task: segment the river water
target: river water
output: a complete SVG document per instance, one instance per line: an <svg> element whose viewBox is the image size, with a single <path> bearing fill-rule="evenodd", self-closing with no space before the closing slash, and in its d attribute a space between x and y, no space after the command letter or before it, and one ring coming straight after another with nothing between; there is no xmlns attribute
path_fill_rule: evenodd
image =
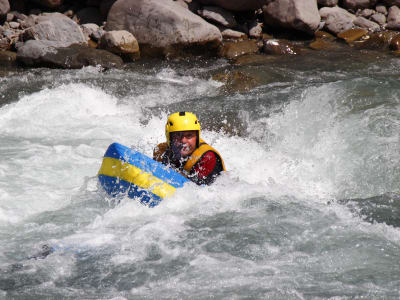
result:
<svg viewBox="0 0 400 300"><path fill-rule="evenodd" d="M9 299L366 299L399 299L400 295L400 88L400 58L375 52L339 52L277 58L264 65L233 66L223 59L139 62L121 70L103 70L91 67L80 70L57 70L43 69L2 71L0 82L0 298ZM96 175L107 146L115 141L151 156L154 145L164 140L164 125L168 113L184 110L194 111L202 122L202 137L217 149L223 157L228 171L211 186L199 187L191 182L152 210L135 200L123 198L115 201L106 197L97 182ZM252 76L259 83L252 90L236 92L211 79L214 74L237 71Z"/></svg>

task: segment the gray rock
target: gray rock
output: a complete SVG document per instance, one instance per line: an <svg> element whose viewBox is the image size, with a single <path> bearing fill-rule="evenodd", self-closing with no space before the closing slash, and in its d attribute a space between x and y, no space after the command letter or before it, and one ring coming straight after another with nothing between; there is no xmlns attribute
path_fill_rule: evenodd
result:
<svg viewBox="0 0 400 300"><path fill-rule="evenodd" d="M82 9L77 12L77 16L79 20L79 23L82 24L93 23L101 26L105 19L101 14L100 10L98 8L92 7L87 7L83 9Z"/></svg>
<svg viewBox="0 0 400 300"><path fill-rule="evenodd" d="M382 14L386 16L387 16L388 12L388 11L385 5L379 4L378 4L375 9L376 11L377 12Z"/></svg>
<svg viewBox="0 0 400 300"><path fill-rule="evenodd" d="M32 39L39 40L46 40L53 41L62 42L68 45L79 43L87 44L87 41L79 25L67 17L61 14L55 14L58 16L50 15L44 15L37 18L36 21L38 24L25 30L24 35L24 40L28 40Z"/></svg>
<svg viewBox="0 0 400 300"><path fill-rule="evenodd" d="M135 37L129 32L124 30L118 31L111 31L107 32L101 37L100 46L101 48L128 59L129 60L134 60L140 58L139 45Z"/></svg>
<svg viewBox="0 0 400 300"><path fill-rule="evenodd" d="M20 23L16 22L9 22L9 24L10 28L14 29L18 29L20 27Z"/></svg>
<svg viewBox="0 0 400 300"><path fill-rule="evenodd" d="M8 22L12 22L14 19L15 15L11 13L7 13L6 17L6 21Z"/></svg>
<svg viewBox="0 0 400 300"><path fill-rule="evenodd" d="M382 25L386 23L386 16L384 14L380 13L376 13L371 16L370 20L375 22L380 25Z"/></svg>
<svg viewBox="0 0 400 300"><path fill-rule="evenodd" d="M59 7L63 4L63 0L32 0L32 2L34 2L42 6L49 8L55 8Z"/></svg>
<svg viewBox="0 0 400 300"><path fill-rule="evenodd" d="M94 34L98 31L100 30L100 28L97 24L89 23L87 24L81 25L82 30L87 40Z"/></svg>
<svg viewBox="0 0 400 300"><path fill-rule="evenodd" d="M200 3L204 5L209 5L218 6L228 10L235 11L244 11L255 10L260 8L265 4L266 4L271 1L267 0L199 0Z"/></svg>
<svg viewBox="0 0 400 300"><path fill-rule="evenodd" d="M245 33L226 28L220 28L222 36L225 39L243 39L247 37L247 36Z"/></svg>
<svg viewBox="0 0 400 300"><path fill-rule="evenodd" d="M371 16L375 13L375 11L371 9L363 9L358 15L362 17L367 18Z"/></svg>
<svg viewBox="0 0 400 300"><path fill-rule="evenodd" d="M81 68L85 66L95 66L99 65L106 68L120 67L123 63L121 58L107 51L89 48L79 45L72 45L67 47L65 43L45 40L35 41L37 40L30 40L17 50L17 61L26 66L31 67L42 67L65 68Z"/></svg>
<svg viewBox="0 0 400 300"><path fill-rule="evenodd" d="M370 31L376 31L380 29L380 27L378 24L363 17L358 17L354 20L353 24L357 26L363 28L367 29Z"/></svg>
<svg viewBox="0 0 400 300"><path fill-rule="evenodd" d="M346 30L353 28L354 26L353 22L356 18L356 16L350 13L346 10L339 7L324 7L319 10L320 15L322 19L325 23L324 29L337 35L339 33Z"/></svg>
<svg viewBox="0 0 400 300"><path fill-rule="evenodd" d="M316 0L271 0L267 5L263 6L264 18L264 23L273 26L279 25L283 27L302 31L307 33L312 34L318 29L320 22L320 17Z"/></svg>
<svg viewBox="0 0 400 300"><path fill-rule="evenodd" d="M10 5L8 1L9 0L0 0L0 18L1 18L7 15L7 14L10 10Z"/></svg>
<svg viewBox="0 0 400 300"><path fill-rule="evenodd" d="M199 10L199 15L208 20L219 24L224 26L228 28L233 28L237 26L237 23L233 14L230 12L222 8L214 6L204 6L202 10Z"/></svg>
<svg viewBox="0 0 400 300"><path fill-rule="evenodd" d="M30 15L29 17L22 21L20 21L20 25L22 29L25 29L36 25L36 22L37 16Z"/></svg>
<svg viewBox="0 0 400 300"><path fill-rule="evenodd" d="M138 41L141 47L144 45L150 49L156 49L160 50L157 54L167 54L171 48L177 48L208 45L207 46L215 47L221 43L222 36L218 28L208 23L200 17L194 14L190 11L173 2L153 0L118 0L111 8L107 20L105 31L118 30L126 30L132 33Z"/></svg>
<svg viewBox="0 0 400 300"><path fill-rule="evenodd" d="M333 7L334 6L338 5L339 0L318 0L318 4L321 6Z"/></svg>
<svg viewBox="0 0 400 300"><path fill-rule="evenodd" d="M397 6L393 6L389 8L389 11L388 15L386 28L389 29L396 30L400 30L400 8Z"/></svg>
<svg viewBox="0 0 400 300"><path fill-rule="evenodd" d="M377 0L343 0L343 7L345 8L352 9L367 8L371 8L375 6L377 2Z"/></svg>

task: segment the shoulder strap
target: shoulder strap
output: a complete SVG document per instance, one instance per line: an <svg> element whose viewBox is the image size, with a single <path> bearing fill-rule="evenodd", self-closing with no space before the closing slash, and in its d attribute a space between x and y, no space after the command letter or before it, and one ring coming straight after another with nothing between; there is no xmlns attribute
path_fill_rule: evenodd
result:
<svg viewBox="0 0 400 300"><path fill-rule="evenodd" d="M163 161L162 160L162 157L163 155L166 151L168 147L168 144L166 142L158 144L154 149L153 154L153 159L159 162Z"/></svg>
<svg viewBox="0 0 400 300"><path fill-rule="evenodd" d="M190 171L193 167L202 157L206 152L211 151L215 153L220 160L222 165L223 170L225 171L225 168L223 160L220 154L212 147L207 144L204 140L200 139L200 143L198 148L193 152L188 160L185 164L184 166L184 170L189 173Z"/></svg>

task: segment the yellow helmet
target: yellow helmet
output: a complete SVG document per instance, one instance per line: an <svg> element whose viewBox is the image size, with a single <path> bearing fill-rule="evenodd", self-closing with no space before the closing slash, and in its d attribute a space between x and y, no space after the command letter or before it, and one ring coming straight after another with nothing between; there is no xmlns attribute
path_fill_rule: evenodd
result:
<svg viewBox="0 0 400 300"><path fill-rule="evenodd" d="M168 145L170 147L170 133L180 131L197 131L197 146L199 145L200 133L200 124L197 118L193 113L189 112L178 112L171 114L168 118L165 129L166 137Z"/></svg>

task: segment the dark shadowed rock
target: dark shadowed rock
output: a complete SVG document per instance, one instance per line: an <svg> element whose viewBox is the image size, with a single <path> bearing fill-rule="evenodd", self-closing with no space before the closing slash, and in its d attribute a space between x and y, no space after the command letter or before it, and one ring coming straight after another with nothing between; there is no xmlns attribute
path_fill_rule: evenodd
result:
<svg viewBox="0 0 400 300"><path fill-rule="evenodd" d="M0 20L5 17L10 10L10 5L8 1L9 0L0 0Z"/></svg>
<svg viewBox="0 0 400 300"><path fill-rule="evenodd" d="M391 6L393 7L390 7L388 15L386 28L389 29L396 30L400 30L400 8L396 6Z"/></svg>
<svg viewBox="0 0 400 300"><path fill-rule="evenodd" d="M318 4L321 6L333 7L334 6L338 5L339 0L318 0Z"/></svg>
<svg viewBox="0 0 400 300"><path fill-rule="evenodd" d="M36 25L26 29L23 36L25 40L43 40L56 41L64 43L69 45L77 43L82 43L86 45L87 41L79 25L67 17L61 14L49 14L41 16L36 19Z"/></svg>
<svg viewBox="0 0 400 300"><path fill-rule="evenodd" d="M400 6L400 0L383 0L383 3L387 5L388 6L394 6L392 5Z"/></svg>
<svg viewBox="0 0 400 300"><path fill-rule="evenodd" d="M112 31L106 32L101 38L100 44L100 48L101 48L116 54L119 55L128 60L134 60L140 58L139 45L135 38L130 32L123 30L120 31Z"/></svg>
<svg viewBox="0 0 400 300"><path fill-rule="evenodd" d="M203 9L198 11L198 14L204 18L215 23L217 23L224 26L228 28L233 28L237 26L237 23L233 14L230 12L222 8L214 6L204 6Z"/></svg>
<svg viewBox="0 0 400 300"><path fill-rule="evenodd" d="M234 71L232 72L213 75L212 79L223 83L225 84L221 87L221 91L230 93L233 92L241 92L248 91L260 85L260 80L249 74L241 71Z"/></svg>
<svg viewBox="0 0 400 300"><path fill-rule="evenodd" d="M359 27L364 28L365 28L371 31L375 31L380 30L380 28L379 24L378 24L363 17L358 17L354 20L353 24Z"/></svg>
<svg viewBox="0 0 400 300"><path fill-rule="evenodd" d="M377 2L377 0L343 0L343 7L355 10L361 8L371 8L375 6Z"/></svg>
<svg viewBox="0 0 400 300"><path fill-rule="evenodd" d="M105 19L101 14L100 10L98 8L94 7L87 7L80 10L76 14L80 24L94 23L100 26L105 20Z"/></svg>
<svg viewBox="0 0 400 300"><path fill-rule="evenodd" d="M325 50L330 50L338 48L338 44L330 40L328 40L321 38L317 38L309 44L309 47L314 50L320 50L318 51Z"/></svg>
<svg viewBox="0 0 400 300"><path fill-rule="evenodd" d="M101 15L105 18L107 17L109 11L112 6L117 0L102 0L99 7Z"/></svg>
<svg viewBox="0 0 400 300"><path fill-rule="evenodd" d="M259 47L256 40L245 40L244 41L226 42L223 43L220 48L219 53L220 56L228 58L228 59L232 59L242 55L256 53L259 51Z"/></svg>
<svg viewBox="0 0 400 300"><path fill-rule="evenodd" d="M329 33L324 31L317 31L316 33L315 31L315 35L314 33L315 38L319 38L327 40L331 40L332 41L336 39L336 37Z"/></svg>
<svg viewBox="0 0 400 300"><path fill-rule="evenodd" d="M80 45L72 45L68 47L63 47L63 44L59 42L49 41L44 40L40 41L30 40L18 49L17 57L17 61L26 66L31 67L46 67L72 69L81 68L85 66L95 66L99 65L105 68L110 68L121 67L123 63L120 57L104 50L100 50L87 47Z"/></svg>
<svg viewBox="0 0 400 300"><path fill-rule="evenodd" d="M194 14L189 10L184 8L172 1L144 0L118 0L111 8L107 19L106 30L126 30L132 33L139 43L143 53L147 51L155 51L151 55L167 54L173 48L177 49L185 47L217 47L221 42L222 36L218 28L208 23L200 17Z"/></svg>
<svg viewBox="0 0 400 300"><path fill-rule="evenodd" d="M0 51L0 66L16 66L16 54L15 52L7 51Z"/></svg>
<svg viewBox="0 0 400 300"><path fill-rule="evenodd" d="M56 8L60 7L63 3L63 0L32 0L32 2L34 2L42 6L49 8Z"/></svg>
<svg viewBox="0 0 400 300"><path fill-rule="evenodd" d="M322 7L319 11L322 21L325 21L324 29L335 34L337 34L346 30L350 29L354 26L353 22L356 18L356 16L343 9L339 7Z"/></svg>
<svg viewBox="0 0 400 300"><path fill-rule="evenodd" d="M236 65L244 66L253 65L262 65L270 63L274 61L276 61L277 57L275 56L259 54L246 54L248 55L243 55L235 58L232 62Z"/></svg>
<svg viewBox="0 0 400 300"><path fill-rule="evenodd" d="M320 23L320 17L316 0L271 0L268 4L263 6L264 18L264 23L273 26L279 25L286 28L293 29L305 32L312 35L319 27Z"/></svg>

